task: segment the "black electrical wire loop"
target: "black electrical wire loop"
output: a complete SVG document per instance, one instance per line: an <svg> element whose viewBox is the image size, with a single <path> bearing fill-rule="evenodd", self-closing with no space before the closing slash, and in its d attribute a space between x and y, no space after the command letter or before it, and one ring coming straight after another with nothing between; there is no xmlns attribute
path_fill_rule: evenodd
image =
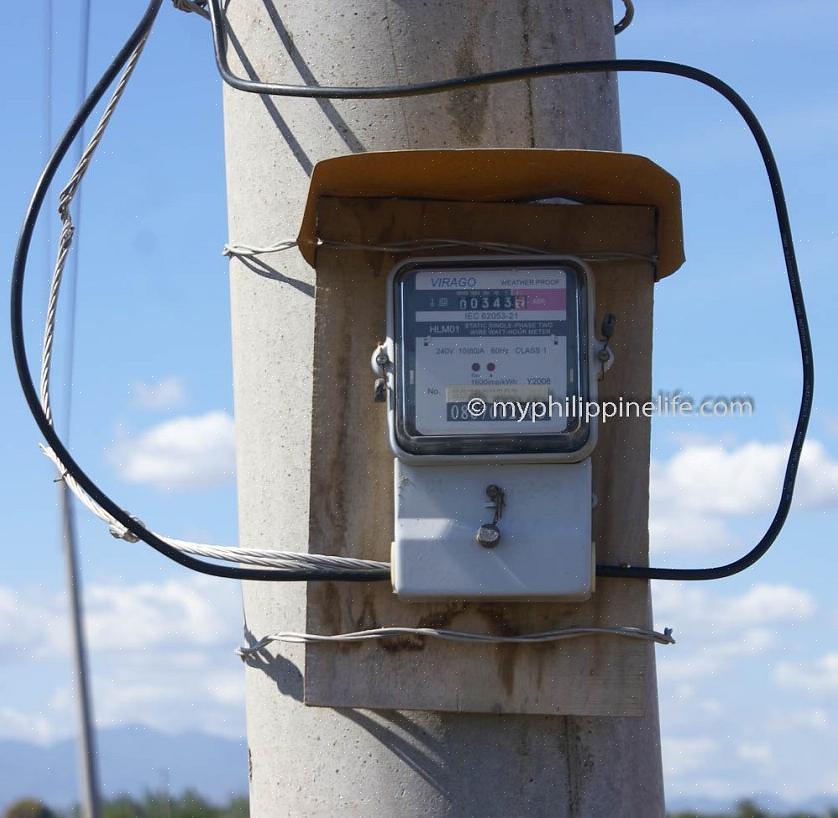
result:
<svg viewBox="0 0 838 818"><path fill-rule="evenodd" d="M814 381L814 365L809 330L790 222L780 174L769 142L757 117L737 92L713 74L690 66L658 60L621 59L542 64L416 84L355 88L272 84L240 78L230 71L226 54L226 30L220 0L209 0L208 9L211 21L216 62L222 79L233 88L250 93L314 99L389 99L447 92L484 85L573 74L617 72L666 74L694 80L716 91L731 103L747 124L760 152L770 184L782 246L801 353L803 382L800 406L776 513L762 538L747 554L728 564L710 568L688 569L622 565L597 565L597 576L646 579L707 580L731 576L752 565L766 553L781 531L790 510L798 467L812 408ZM45 439L83 489L130 532L166 556L187 567L216 576L257 580L339 580L366 581L389 578L386 568L379 573L318 570L244 569L219 566L186 556L167 544L119 507L77 465L44 415L27 365L22 316L23 285L29 247L37 217L50 184L62 160L82 126L141 38L149 32L163 0L152 0L138 26L94 88L53 153L37 185L22 226L13 268L11 295L12 340L16 366L27 403Z"/></svg>
<svg viewBox="0 0 838 818"><path fill-rule="evenodd" d="M762 538L747 554L728 564L711 568L682 569L621 565L597 565L597 576L679 580L705 580L723 578L740 572L762 557L779 535L790 510L798 467L812 408L814 381L814 367L810 336L788 212L780 175L769 141L756 115L736 91L714 75L695 67L665 61L638 59L620 59L541 64L415 84L358 88L272 84L244 79L231 73L226 54L226 32L220 0L209 0L208 5L218 68L223 80L238 90L276 96L339 99L379 99L414 96L447 92L483 85L562 75L615 72L667 74L692 80L711 88L729 101L746 123L758 147L769 181L776 212L801 352L803 381L800 408L785 472L780 498L774 517Z"/></svg>

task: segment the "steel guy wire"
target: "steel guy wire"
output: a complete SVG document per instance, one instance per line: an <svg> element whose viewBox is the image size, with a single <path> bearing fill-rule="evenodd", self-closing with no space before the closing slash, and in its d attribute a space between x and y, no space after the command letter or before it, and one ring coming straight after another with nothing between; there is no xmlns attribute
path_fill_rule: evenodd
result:
<svg viewBox="0 0 838 818"><path fill-rule="evenodd" d="M102 114L97 126L69 180L59 195L58 208L61 224L57 255L51 280L42 349L40 384L41 405L50 424L54 423L50 391L54 344L59 298L67 262L72 246L75 230L72 219L72 203L129 81L147 41L147 34L135 47ZM389 565L382 562L294 552L253 549L241 549L188 542L158 535L173 547L186 554L192 554L230 562L286 569L319 569L365 571L389 570ZM57 467L60 478L88 510L107 524L113 537L136 543L140 539L91 498L68 471L53 449L42 445L42 450Z"/></svg>

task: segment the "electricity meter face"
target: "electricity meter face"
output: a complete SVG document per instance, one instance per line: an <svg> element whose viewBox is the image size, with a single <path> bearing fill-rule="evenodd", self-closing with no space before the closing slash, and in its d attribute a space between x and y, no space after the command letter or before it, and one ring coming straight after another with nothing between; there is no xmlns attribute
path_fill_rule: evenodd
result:
<svg viewBox="0 0 838 818"><path fill-rule="evenodd" d="M397 445L408 454L484 454L571 453L585 446L590 430L582 418L581 403L588 399L588 276L583 266L572 261L535 257L510 257L503 259L430 259L404 262L393 274L393 338L396 356L394 424Z"/></svg>

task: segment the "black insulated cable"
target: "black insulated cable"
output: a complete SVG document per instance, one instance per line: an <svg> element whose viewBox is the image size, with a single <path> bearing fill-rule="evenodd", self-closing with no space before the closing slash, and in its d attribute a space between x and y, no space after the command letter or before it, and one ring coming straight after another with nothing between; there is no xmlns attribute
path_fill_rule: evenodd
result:
<svg viewBox="0 0 838 818"><path fill-rule="evenodd" d="M639 59L619 59L540 64L421 83L371 87L317 87L283 84L272 84L244 79L233 74L227 62L225 21L219 0L208 0L217 67L223 80L236 89L247 92L277 96L337 99L379 99L415 96L447 92L485 85L564 75L614 72L663 74L682 77L703 84L723 96L736 110L745 122L757 145L769 180L780 235L802 360L802 391L799 412L789 452L779 501L773 519L759 542L741 558L721 566L696 569L597 564L597 576L648 579L687 580L711 580L731 576L751 566L765 554L777 538L789 514L800 459L812 410L814 382L814 365L811 341L788 211L779 170L769 141L757 116L737 92L716 76L695 67L666 61Z"/></svg>

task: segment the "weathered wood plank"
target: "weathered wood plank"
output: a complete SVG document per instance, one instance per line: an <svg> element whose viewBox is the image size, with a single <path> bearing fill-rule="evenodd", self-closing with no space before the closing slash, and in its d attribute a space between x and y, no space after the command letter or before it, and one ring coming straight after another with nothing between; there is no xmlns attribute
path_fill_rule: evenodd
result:
<svg viewBox="0 0 838 818"><path fill-rule="evenodd" d="M655 212L650 207L624 206L460 203L404 200L323 198L319 204L317 276L309 543L310 551L388 560L393 529L393 456L388 447L385 406L372 402L371 350L385 335L385 283L392 265L405 255L345 249L340 243L382 244L417 238L454 238L472 241L512 242L564 254L627 253L648 257L654 254ZM624 716L642 715L646 642L610 637L594 637L560 643L531 645L463 645L415 638L351 645L308 645L306 650L305 703L333 707ZM601 579L592 600L584 604L528 603L404 603L395 598L388 583L311 583L308 588L307 625L311 632L330 633L389 625L432 626L511 634L574 625L648 625L648 583ZM648 558L648 483L650 420L636 417L603 423L593 459L594 488L598 501L593 520L598 560L643 564ZM612 342L617 362L600 385L600 399L624 396L647 398L651 392L651 350L653 266L643 259L595 260L597 326L606 311L618 315L617 331ZM476 254L474 248L447 249L421 255Z"/></svg>

